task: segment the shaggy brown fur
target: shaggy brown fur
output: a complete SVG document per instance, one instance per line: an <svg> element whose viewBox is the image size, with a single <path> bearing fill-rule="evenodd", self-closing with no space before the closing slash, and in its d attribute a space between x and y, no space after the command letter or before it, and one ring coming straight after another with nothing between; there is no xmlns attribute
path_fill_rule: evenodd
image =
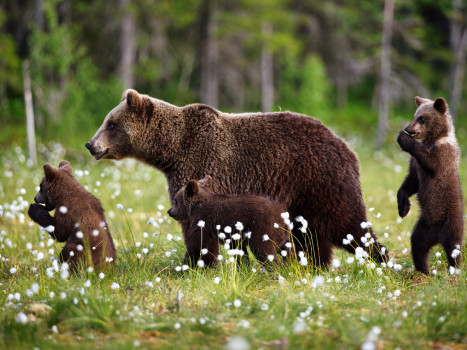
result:
<svg viewBox="0 0 467 350"><path fill-rule="evenodd" d="M421 215L413 231L411 239L413 258L416 270L428 274L428 258L430 249L437 244L441 244L445 250L449 265L458 267L461 261L461 255L452 255L455 249L461 250L464 224L463 215L463 204L461 186L458 171L460 152L455 136L451 117L446 102L442 97L433 101L417 97L415 98L417 106L413 121L399 135L397 141L403 150L411 154L409 172L398 192L398 209L400 217L405 217L410 209L409 197L417 192L421 210ZM418 143L416 139L423 140Z"/></svg>
<svg viewBox="0 0 467 350"><path fill-rule="evenodd" d="M103 268L111 265L115 261L116 255L114 244L104 216L104 211L99 200L86 191L72 175L71 165L66 161L62 161L57 169L45 163L44 168L44 176L41 182L39 191L34 199L37 204L31 204L28 213L31 219L43 227L52 225L55 229L50 235L59 242L67 242L60 253L60 262L67 262L70 266L71 270L75 271L81 260L87 266L90 257L94 268ZM77 238L77 231L82 232L83 238ZM105 258L112 258L111 263L105 261ZM54 217L48 213L55 209Z"/></svg>
<svg viewBox="0 0 467 350"><path fill-rule="evenodd" d="M359 163L357 157L346 144L319 121L307 116L289 112L265 113L227 114L205 105L197 104L178 107L128 89L123 95L122 102L109 113L101 126L86 146L96 158L118 159L133 157L155 167L163 172L167 179L170 198L172 203L177 191L191 179L200 179L209 174L215 178L217 184L216 193L264 195L285 206L292 218L302 215L309 223L309 234L304 234L297 229L293 231L296 246L304 250L315 264L326 265L331 262L333 245L339 246L351 252L361 243L360 239L369 229L362 229L360 224L367 220L359 179ZM381 246L377 242L368 249L377 261L387 260L387 256L380 254ZM348 245L341 243L347 234L352 234L356 241ZM181 223L186 238L191 226L188 220Z"/></svg>
<svg viewBox="0 0 467 350"><path fill-rule="evenodd" d="M216 261L219 251L218 243L219 239L218 235L227 225L232 229L232 233L225 233L226 239L231 239L230 248L242 249L246 254L246 247L249 246L256 258L264 263L270 254L275 258L278 250L283 249L290 236L281 216L285 208L265 197L245 194L239 195L216 194L213 190L211 177L207 176L200 181L190 180L187 185L179 190L173 201L173 206L167 213L176 220L190 220L191 224L185 240L188 253L192 260L193 265L200 257L200 249L207 248L208 252L201 257L208 266ZM242 223L243 227L241 240L232 240L232 234L239 232L234 228L237 222ZM201 220L206 223L202 229L198 224ZM268 235L269 239L263 239L264 235ZM220 224L221 230L215 227ZM275 223L280 226L274 227Z"/></svg>

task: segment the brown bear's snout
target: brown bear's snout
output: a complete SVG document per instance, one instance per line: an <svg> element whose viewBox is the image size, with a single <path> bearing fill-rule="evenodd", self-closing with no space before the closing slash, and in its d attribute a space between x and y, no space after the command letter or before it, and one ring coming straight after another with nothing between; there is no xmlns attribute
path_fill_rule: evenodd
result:
<svg viewBox="0 0 467 350"><path fill-rule="evenodd" d="M171 207L167 212L167 214L171 217L173 217L173 212Z"/></svg>
<svg viewBox="0 0 467 350"><path fill-rule="evenodd" d="M92 148L91 143L91 141L90 141L86 143L85 146L90 152L91 150L91 146Z"/></svg>

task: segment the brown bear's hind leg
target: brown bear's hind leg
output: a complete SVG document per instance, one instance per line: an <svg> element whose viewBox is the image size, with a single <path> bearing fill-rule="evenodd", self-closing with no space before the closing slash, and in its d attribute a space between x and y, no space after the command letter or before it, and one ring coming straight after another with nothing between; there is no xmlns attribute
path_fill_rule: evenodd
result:
<svg viewBox="0 0 467 350"><path fill-rule="evenodd" d="M436 232L438 228L436 227L430 227L425 221L422 216L415 226L411 238L411 245L412 255L415 267L416 270L421 272L425 274L429 274L428 258L430 249L437 243L438 243L436 238L437 236Z"/></svg>

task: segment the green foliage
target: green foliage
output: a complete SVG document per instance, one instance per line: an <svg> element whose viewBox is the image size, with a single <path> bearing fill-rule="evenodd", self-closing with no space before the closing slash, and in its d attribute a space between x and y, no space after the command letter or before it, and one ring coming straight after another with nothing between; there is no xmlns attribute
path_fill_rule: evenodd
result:
<svg viewBox="0 0 467 350"><path fill-rule="evenodd" d="M296 60L293 59L291 55L286 55L284 59L282 74L283 78L280 82L280 89L281 93L278 104L282 110L290 110L314 116L325 119L332 104L330 98L331 86L326 74L325 67L321 59L316 55L309 55L302 64L297 64Z"/></svg>

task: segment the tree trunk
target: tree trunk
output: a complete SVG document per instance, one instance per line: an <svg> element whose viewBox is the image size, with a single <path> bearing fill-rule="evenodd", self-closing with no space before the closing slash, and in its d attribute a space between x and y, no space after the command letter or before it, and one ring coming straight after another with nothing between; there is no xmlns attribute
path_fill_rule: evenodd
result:
<svg viewBox="0 0 467 350"><path fill-rule="evenodd" d="M216 11L215 7L211 5L209 0L208 0L203 3L204 8L204 12L201 19L207 21L206 25L204 39L201 43L202 50L201 55L201 70L200 93L201 102L212 106L217 107L218 103L219 73L219 48L217 36L217 32L218 24L216 16Z"/></svg>
<svg viewBox="0 0 467 350"><path fill-rule="evenodd" d="M37 159L36 143L35 136L34 117L33 102L31 90L31 84L29 72L29 65L26 60L23 64L23 82L24 96L26 115L26 119L27 139L29 158L27 163L30 167L34 167L36 165Z"/></svg>
<svg viewBox="0 0 467 350"><path fill-rule="evenodd" d="M272 32L272 27L268 24L264 24L262 30L263 38L263 42L261 56L261 86L262 108L262 112L268 112L272 111L274 102L274 82L273 59L273 55L267 44Z"/></svg>
<svg viewBox="0 0 467 350"><path fill-rule="evenodd" d="M462 95L464 75L465 75L465 66L467 47L467 28L463 28L462 24L459 22L459 18L462 18L462 0L453 0L453 10L454 14L451 23L451 33L450 38L451 46L455 59L452 69L450 95L449 100L450 112L454 121L457 116L457 109L460 103Z"/></svg>
<svg viewBox="0 0 467 350"><path fill-rule="evenodd" d="M123 84L124 89L130 88L134 88L134 83L133 66L135 62L137 45L136 47L136 25L134 16L130 8L131 0L119 0L119 4L122 15L120 49L120 60L118 70L119 77Z"/></svg>
<svg viewBox="0 0 467 350"><path fill-rule="evenodd" d="M385 139L388 125L390 101L390 87L391 65L390 53L391 49L391 43L394 9L394 4L395 0L385 0L384 4L383 27L382 39L381 56L380 86L379 95L379 117L376 144L376 148L380 149Z"/></svg>

